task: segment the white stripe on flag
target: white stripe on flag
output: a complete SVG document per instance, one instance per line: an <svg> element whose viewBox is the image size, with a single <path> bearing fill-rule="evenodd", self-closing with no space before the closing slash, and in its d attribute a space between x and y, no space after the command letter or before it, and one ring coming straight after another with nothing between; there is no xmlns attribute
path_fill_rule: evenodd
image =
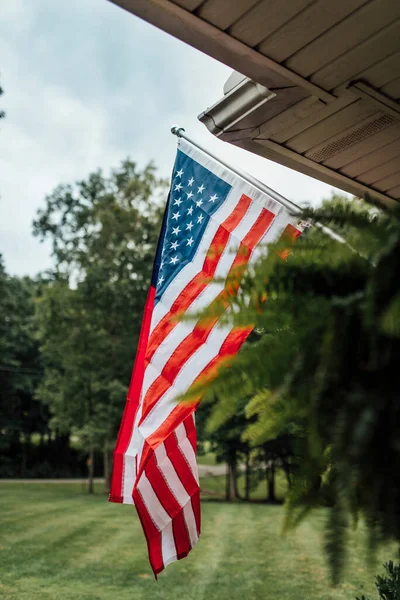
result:
<svg viewBox="0 0 400 600"><path fill-rule="evenodd" d="M137 486L148 513L156 526L160 531L164 530L171 521L170 517L159 500L149 480L143 471Z"/></svg>
<svg viewBox="0 0 400 600"><path fill-rule="evenodd" d="M197 532L196 521L191 502L190 500L183 508L183 512L187 528L190 541L192 548L198 540L198 536Z"/></svg>
<svg viewBox="0 0 400 600"><path fill-rule="evenodd" d="M162 530L161 537L162 555L164 567L173 562L177 560L175 543L174 540L172 521Z"/></svg>
<svg viewBox="0 0 400 600"><path fill-rule="evenodd" d="M176 472L175 468L167 454L164 443L162 443L156 448L155 453L158 467L162 474L168 486L178 502L183 507L188 502L190 501L190 497Z"/></svg>
<svg viewBox="0 0 400 600"><path fill-rule="evenodd" d="M182 423L176 428L175 432L178 441L178 445L190 468L197 482L199 482L197 461L196 460L196 456L192 446L187 436L185 427L183 423Z"/></svg>
<svg viewBox="0 0 400 600"><path fill-rule="evenodd" d="M131 450L130 454L128 449L124 456L123 461L123 466L122 485L121 494L123 498L123 503L128 504L134 504L132 494L133 488L136 478L136 460L135 456ZM131 440L133 436L132 434Z"/></svg>
<svg viewBox="0 0 400 600"><path fill-rule="evenodd" d="M164 422L176 405L176 398L187 391L191 384L207 365L218 353L226 338L232 329L230 325L229 327L215 327L210 334L207 341L184 363L173 384L161 398L149 413L146 418L138 427L144 439L146 439L156 431L160 425Z"/></svg>

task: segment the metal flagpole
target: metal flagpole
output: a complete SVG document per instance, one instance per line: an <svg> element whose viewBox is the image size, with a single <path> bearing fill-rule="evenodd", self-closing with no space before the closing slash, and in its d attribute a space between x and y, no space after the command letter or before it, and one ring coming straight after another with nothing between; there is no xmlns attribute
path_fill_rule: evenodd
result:
<svg viewBox="0 0 400 600"><path fill-rule="evenodd" d="M177 126L173 126L171 129L171 133L179 138L184 139L204 153L243 179L287 208L290 213L295 216L301 216L302 210L299 206L264 184L249 174L236 167L233 167L201 146L201 145L191 139L186 133L184 128ZM346 245L353 251L355 251L344 238L329 228L318 222L315 222L315 226L332 239L338 242Z"/></svg>

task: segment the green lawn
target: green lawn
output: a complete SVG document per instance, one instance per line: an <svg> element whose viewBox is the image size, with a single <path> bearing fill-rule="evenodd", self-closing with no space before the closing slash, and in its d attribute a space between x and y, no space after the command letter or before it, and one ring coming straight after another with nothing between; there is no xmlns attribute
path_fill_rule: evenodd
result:
<svg viewBox="0 0 400 600"><path fill-rule="evenodd" d="M355 532L345 583L335 589L329 588L322 550L322 531L325 512L320 511L298 529L296 533L284 539L279 534L283 507L255 504L231 504L209 501L203 502L203 532L200 542L188 558L172 565L155 582L149 568L145 543L134 509L129 506L109 504L103 495L87 496L79 484L0 484L0 599L5 600L208 600L353 600L358 593L373 593L374 572L366 567L362 531ZM395 555L394 548L386 548L379 557L380 562Z"/></svg>

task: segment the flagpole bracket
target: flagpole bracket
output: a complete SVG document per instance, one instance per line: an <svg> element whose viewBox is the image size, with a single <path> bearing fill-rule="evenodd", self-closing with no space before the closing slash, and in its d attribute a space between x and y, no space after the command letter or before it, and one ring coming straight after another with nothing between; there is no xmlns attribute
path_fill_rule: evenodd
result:
<svg viewBox="0 0 400 600"><path fill-rule="evenodd" d="M183 133L185 133L185 129L176 125L173 125L171 129L171 133L179 138L181 138Z"/></svg>

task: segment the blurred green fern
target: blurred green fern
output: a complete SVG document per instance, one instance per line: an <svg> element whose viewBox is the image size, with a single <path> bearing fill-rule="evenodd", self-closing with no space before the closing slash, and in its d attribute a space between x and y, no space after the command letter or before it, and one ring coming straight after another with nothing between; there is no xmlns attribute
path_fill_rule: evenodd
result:
<svg viewBox="0 0 400 600"><path fill-rule="evenodd" d="M370 530L370 549L380 540L392 538L400 541L400 400L399 389L400 339L400 209L386 214L365 203L336 198L319 209L305 211L304 218L330 226L347 239L348 245L329 239L317 228L308 229L294 244L285 237L270 247L255 269L244 277L240 295L229 298L233 310L226 312L222 305L219 313L234 326L255 325L254 333L230 366L225 364L212 384L198 385L195 392L215 397L209 419L210 430L220 427L246 399L245 414L252 419L243 432L243 439L256 446L282 435L291 435L294 454L292 481L287 500L286 529L295 526L311 508L324 504L332 507L326 529L326 548L334 581L338 580L343 566L349 523L363 516ZM290 249L288 260L282 260L282 252Z"/></svg>

